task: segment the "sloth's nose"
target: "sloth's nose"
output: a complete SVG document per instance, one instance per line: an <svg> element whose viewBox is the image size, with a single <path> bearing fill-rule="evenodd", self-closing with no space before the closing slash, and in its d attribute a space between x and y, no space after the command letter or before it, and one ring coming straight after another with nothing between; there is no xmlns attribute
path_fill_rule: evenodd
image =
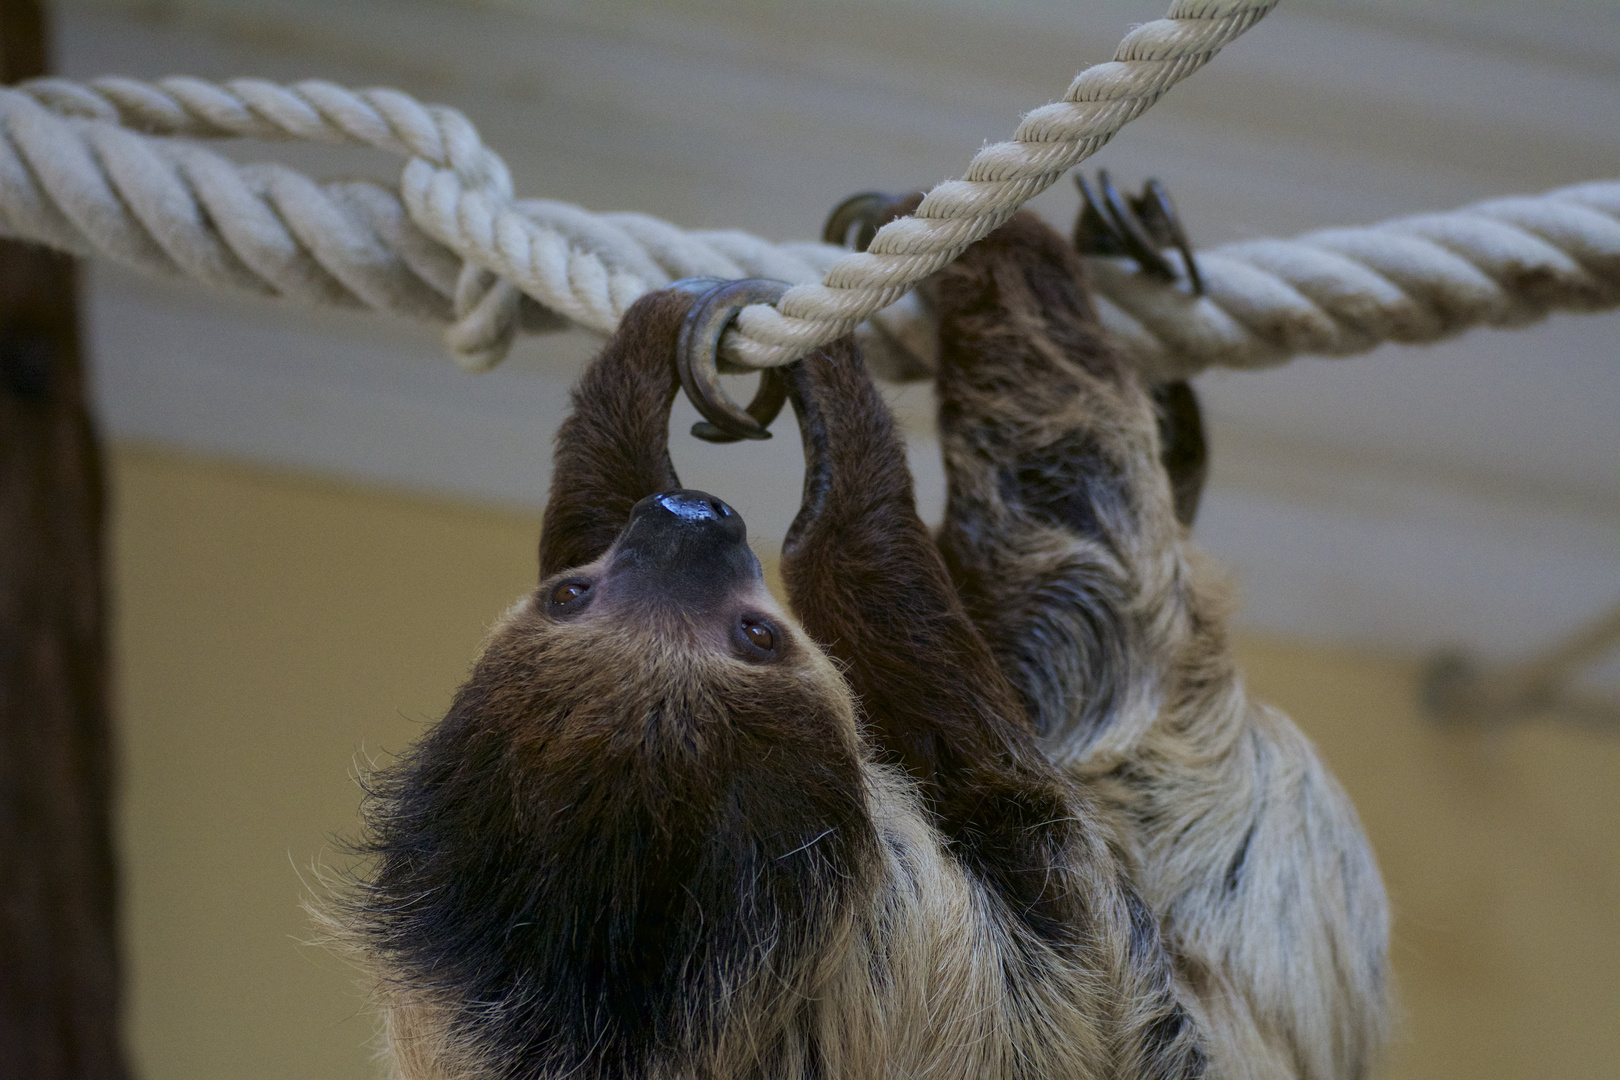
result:
<svg viewBox="0 0 1620 1080"><path fill-rule="evenodd" d="M615 546L614 563L617 570L654 571L667 576L712 579L727 578L739 573L748 574L758 566L746 544L746 527L740 515L723 501L705 492L685 488L651 495L634 505L629 522Z"/></svg>
<svg viewBox="0 0 1620 1080"><path fill-rule="evenodd" d="M734 542L746 541L746 527L741 517L727 504L709 493L688 489L679 489L647 496L632 509L632 523L642 517L650 524L663 527L687 527L715 533L716 538Z"/></svg>

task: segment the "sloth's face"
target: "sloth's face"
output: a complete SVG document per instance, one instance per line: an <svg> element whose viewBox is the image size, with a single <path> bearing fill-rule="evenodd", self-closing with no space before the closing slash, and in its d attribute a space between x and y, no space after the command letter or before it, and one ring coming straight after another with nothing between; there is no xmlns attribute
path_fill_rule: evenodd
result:
<svg viewBox="0 0 1620 1080"><path fill-rule="evenodd" d="M746 524L731 507L708 493L684 489L650 495L635 506L630 520L609 551L592 565L567 571L543 582L533 598L535 613L553 625L559 635L588 634L607 628L633 639L650 632L665 642L755 666L788 663L803 646L802 636L765 587L760 564L746 543Z"/></svg>
<svg viewBox="0 0 1620 1080"><path fill-rule="evenodd" d="M621 750L637 739L645 749L677 744L699 752L717 736L780 738L784 725L854 744L853 704L845 682L832 663L769 593L740 516L722 501L701 491L675 490L643 498L610 550L594 563L553 575L513 610L491 638L474 679L496 689L512 738L531 748L615 744Z"/></svg>

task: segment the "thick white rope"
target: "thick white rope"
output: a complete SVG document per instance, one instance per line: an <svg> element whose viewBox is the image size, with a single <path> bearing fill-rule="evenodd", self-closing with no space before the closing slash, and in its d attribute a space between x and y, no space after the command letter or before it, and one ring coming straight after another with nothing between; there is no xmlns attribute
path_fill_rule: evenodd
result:
<svg viewBox="0 0 1620 1080"><path fill-rule="evenodd" d="M537 329L576 324L608 334L634 299L681 277L703 275L811 281L846 252L820 244L777 245L740 232L686 233L644 214L593 215L574 206L542 200L511 201L508 171L459 112L385 89L356 92L315 80L287 88L248 78L220 85L182 77L151 83L109 77L85 84L47 78L0 91L0 233L81 254L99 255L135 268L316 303L360 306L453 322L447 341L461 364L479 370L501 359L518 327L525 293L534 298L526 322ZM408 156L407 173L460 177L466 190L503 193L503 237L517 234L530 257L524 279L502 278L421 229L402 193L368 182L319 183L280 165L239 166L211 151L170 136L241 137L365 145Z"/></svg>
<svg viewBox="0 0 1620 1080"><path fill-rule="evenodd" d="M497 361L520 326L541 330L575 322L606 334L638 296L684 275L763 276L808 283L860 259L822 244L777 245L737 232L687 233L642 214L593 215L562 203L510 200L507 170L460 114L389 90L352 91L317 81L288 88L249 79L218 85L179 77L154 84L107 78L87 85L48 79L0 92L0 233L263 294L395 311L454 323L448 337L461 362L476 369ZM1094 260L1105 320L1143 368L1161 377L1188 375L1211 365L1246 367L1280 362L1300 352L1347 354L1387 341L1426 342L1478 324L1515 325L1557 310L1593 310L1620 305L1620 182L1601 182L1358 229L1231 245L1199 255L1208 293L1201 299L1133 272L1123 261ZM174 135L339 142L371 146L411 158L406 171L424 176L416 200L367 181L320 184L283 166L239 166ZM876 315L864 329L891 377L922 374L933 361L925 310L914 295ZM430 235L436 187L446 175L458 185L452 216L472 222L505 261L495 269ZM481 220L467 209L491 205L467 192L498 193L504 204ZM527 269L521 278L498 276L521 262Z"/></svg>
<svg viewBox="0 0 1620 1080"><path fill-rule="evenodd" d="M830 268L820 283L791 288L774 306L754 305L740 312L728 356L754 368L784 363L848 331L894 301L1008 219L1022 205L1105 145L1119 130L1154 104L1169 88L1207 63L1221 49L1260 20L1277 0L1174 0L1166 18L1135 27L1121 42L1111 62L1090 67L1075 77L1063 99L1026 114L1011 141L986 146L974 157L963 178L934 186L912 216L894 220L880 229L864 253L847 255Z"/></svg>
<svg viewBox="0 0 1620 1080"><path fill-rule="evenodd" d="M1620 181L1598 181L1533 195L1488 200L1448 212L1404 217L1372 226L1311 232L1295 238L1244 241L1196 253L1205 288L1203 298L1136 272L1123 259L1090 260L1105 322L1144 372L1159 378L1187 377L1209 367L1253 368L1278 364L1300 354L1343 355L1365 352L1385 342L1429 343L1478 326L1523 326L1557 311L1592 312L1620 307Z"/></svg>
<svg viewBox="0 0 1620 1080"><path fill-rule="evenodd" d="M607 333L637 296L666 283L669 270L650 256L661 247L683 276L705 260L715 270L805 280L803 254L764 246L736 235L710 235L710 258L694 257L683 237L646 218L601 219L513 200L509 173L461 114L382 89L357 93L317 81L288 88L246 79L220 85L176 78L155 84L103 79L86 87L55 80L34 83L0 101L11 160L0 164L0 229L75 251L96 250L123 261L247 287L397 308L422 293L421 283L443 296L440 267L380 255L385 234L416 249L398 218L356 185L320 187L274 168L227 178L222 160L195 149L154 143L134 135L234 136L364 144L408 157L399 189L406 219L460 257L452 347L473 367L497 359L518 321L519 291L575 323ZM745 310L727 340L728 357L753 367L779 365L855 327L960 253L1096 149L1275 6L1277 0L1175 0L1167 17L1128 33L1111 62L1082 71L1063 99L1026 116L1012 141L985 147L961 179L936 186L914 216L886 225L868 251L814 267L823 280L789 290L778 308L758 304ZM294 246L273 235L279 218ZM749 264L756 260L777 262L776 273ZM51 113L71 120L52 131ZM349 229L335 219L346 208Z"/></svg>

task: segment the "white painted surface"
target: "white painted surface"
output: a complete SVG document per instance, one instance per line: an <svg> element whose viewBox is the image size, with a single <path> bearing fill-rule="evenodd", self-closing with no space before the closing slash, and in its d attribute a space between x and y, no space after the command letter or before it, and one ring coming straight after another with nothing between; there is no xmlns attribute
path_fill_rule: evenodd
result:
<svg viewBox="0 0 1620 1080"><path fill-rule="evenodd" d="M1106 58L1127 25L1163 14L1163 0L929 0L452 3L445 0L135 0L60 7L60 68L67 74L323 77L351 85L391 84L464 109L513 167L520 193L653 213L688 227L738 227L785 239L814 235L827 208L854 189L919 187L955 173L981 141L1006 136L1020 112L1059 94L1076 68ZM1213 428L1215 472L1199 534L1238 574L1247 626L1313 638L1399 648L1467 643L1503 656L1527 652L1620 597L1620 316L1566 317L1517 333L1477 333L1443 345L1200 380ZM1620 174L1620 8L1607 0L1567 0L1531 5L1505 0L1291 0L1093 160L1131 182L1151 173L1169 182L1196 240L1204 243L1366 221ZM454 370L426 328L220 297L97 269L89 295L90 329L105 418L114 435L429 491L536 507L543 500L549 442L591 340L578 336L531 340L505 369L477 378ZM678 447L686 481L735 500L762 544L778 538L795 508L799 462L791 425L763 448ZM379 156L251 145L232 152L279 158L318 172L391 175L397 164ZM927 431L927 390L896 392L913 429L920 486L937 514L939 478ZM1075 200L1060 184L1037 207L1066 226Z"/></svg>

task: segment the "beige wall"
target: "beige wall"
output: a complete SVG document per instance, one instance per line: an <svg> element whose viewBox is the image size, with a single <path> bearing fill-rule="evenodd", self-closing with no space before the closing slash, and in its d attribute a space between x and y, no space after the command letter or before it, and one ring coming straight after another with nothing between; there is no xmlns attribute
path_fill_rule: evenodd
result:
<svg viewBox="0 0 1620 1080"><path fill-rule="evenodd" d="M353 833L359 763L398 750L442 712L486 625L533 579L535 519L123 447L112 454L116 511L113 534L124 768L122 835L133 1042L141 1074L154 1080L357 1078L376 1074L364 1047L372 1028L354 971L303 941L312 933L299 907L316 863L340 864L330 838ZM1490 735L1436 732L1412 709L1412 662L1249 640L1241 648L1254 688L1298 717L1355 797L1386 869L1397 917L1394 950L1408 1015L1391 1075L1425 1080L1613 1076L1620 1060L1620 740L1536 725Z"/></svg>

